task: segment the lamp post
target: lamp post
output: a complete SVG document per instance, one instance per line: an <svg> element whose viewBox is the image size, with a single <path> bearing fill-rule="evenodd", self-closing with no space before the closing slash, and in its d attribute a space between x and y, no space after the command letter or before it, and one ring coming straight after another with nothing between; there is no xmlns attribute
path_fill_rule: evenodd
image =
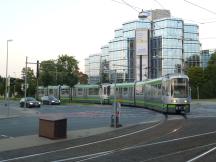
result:
<svg viewBox="0 0 216 162"><path fill-rule="evenodd" d="M7 106L8 110L8 117L9 115L9 102L8 98L9 98L8 90L10 85L7 84L9 83L8 76L8 43L14 41L12 40L7 40L7 48L6 63L6 70L5 85L5 105Z"/></svg>

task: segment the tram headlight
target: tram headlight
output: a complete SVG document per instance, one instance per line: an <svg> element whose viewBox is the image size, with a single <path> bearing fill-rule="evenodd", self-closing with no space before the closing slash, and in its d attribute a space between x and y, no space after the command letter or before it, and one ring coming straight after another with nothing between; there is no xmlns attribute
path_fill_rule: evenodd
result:
<svg viewBox="0 0 216 162"><path fill-rule="evenodd" d="M184 99L184 103L187 103L189 101L185 100Z"/></svg>
<svg viewBox="0 0 216 162"><path fill-rule="evenodd" d="M178 101L174 99L174 100L171 101L174 103L176 103Z"/></svg>

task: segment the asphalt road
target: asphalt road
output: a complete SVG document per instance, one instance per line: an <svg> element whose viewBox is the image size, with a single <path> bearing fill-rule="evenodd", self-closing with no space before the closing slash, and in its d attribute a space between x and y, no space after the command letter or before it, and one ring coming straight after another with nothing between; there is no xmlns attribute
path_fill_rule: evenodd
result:
<svg viewBox="0 0 216 162"><path fill-rule="evenodd" d="M156 162L160 161L162 162L175 161L179 162L186 161L190 162L199 161L216 162L216 125L215 127L216 119L216 106L213 104L194 104L191 113L187 115L187 117L176 115L170 115L161 117L161 113L157 118L161 119L150 123L141 123L123 127L111 132L83 138L71 140L64 142L58 142L53 144L45 145L29 148L0 152L0 161L53 161L57 162L64 161L86 161L99 162L104 161L111 162L132 162L137 161L142 162L147 161ZM50 113L48 110L44 109L43 111ZM136 111L142 110L141 108Z"/></svg>
<svg viewBox="0 0 216 162"><path fill-rule="evenodd" d="M0 139L30 135L38 134L39 118L45 116L51 116L53 115L67 118L67 131L86 129L102 127L106 127L110 126L111 122L111 116L113 109L111 105L81 105L77 104L71 105L42 105L41 108L35 108L27 109L18 107L18 102L12 102L10 105L10 115L8 119L7 114L7 108L0 102L0 111L5 113L1 119L0 117ZM152 111L141 108L129 107L122 107L120 115L120 123L124 126L132 124L140 123L141 122L158 121L165 117L162 114Z"/></svg>

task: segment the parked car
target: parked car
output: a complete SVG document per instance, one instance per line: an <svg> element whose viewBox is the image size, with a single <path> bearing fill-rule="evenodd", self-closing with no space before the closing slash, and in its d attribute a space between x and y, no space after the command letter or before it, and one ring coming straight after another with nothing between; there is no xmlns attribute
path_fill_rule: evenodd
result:
<svg viewBox="0 0 216 162"><path fill-rule="evenodd" d="M31 97L26 97L26 107L30 108L33 107L40 107L41 103L42 102L37 101L35 98ZM20 103L20 107L25 107L25 98L21 98Z"/></svg>
<svg viewBox="0 0 216 162"><path fill-rule="evenodd" d="M60 100L59 100L53 96L44 96L40 98L42 99L41 100L43 104L54 105L60 105Z"/></svg>

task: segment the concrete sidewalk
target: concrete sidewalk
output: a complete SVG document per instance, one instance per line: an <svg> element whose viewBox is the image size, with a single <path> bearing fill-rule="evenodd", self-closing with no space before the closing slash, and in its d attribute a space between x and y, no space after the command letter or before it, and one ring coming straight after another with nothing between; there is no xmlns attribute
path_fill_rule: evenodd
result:
<svg viewBox="0 0 216 162"><path fill-rule="evenodd" d="M72 131L68 131L67 134L67 138L63 139L54 139L54 140L42 137L40 137L37 135L21 136L21 137L2 139L0 141L0 152L5 151L13 150L17 149L26 148L30 147L44 145L59 142L65 141L73 139L81 138L90 136L98 134L104 133L115 130L117 128L106 127L102 127L100 128L96 128L80 130Z"/></svg>

